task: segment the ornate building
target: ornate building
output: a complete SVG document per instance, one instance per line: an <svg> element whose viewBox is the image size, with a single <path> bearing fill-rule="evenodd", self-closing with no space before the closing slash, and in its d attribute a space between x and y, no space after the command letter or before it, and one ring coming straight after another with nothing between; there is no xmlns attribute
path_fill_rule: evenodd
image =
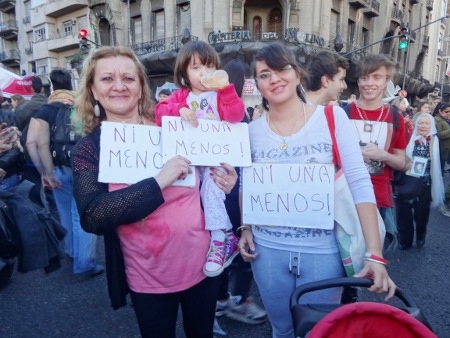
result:
<svg viewBox="0 0 450 338"><path fill-rule="evenodd" d="M446 89L450 78L446 75L447 63L447 0L190 0L11 0L0 0L0 61L4 67L16 73L34 73L46 75L55 67L73 68L76 77L85 55L79 51L78 31L87 29L91 49L98 45L125 45L133 48L146 66L152 88L172 79L172 70L177 52L184 42L190 39L206 40L215 47L224 62L232 58L240 58L250 64L254 52L263 45L272 41L282 41L290 45L300 62L304 62L318 50L327 49L335 50L348 58L354 66L366 53L387 53L399 62L399 71L395 80L396 84L407 90L410 97L424 96L435 88ZM403 50L398 49L400 29L404 27L410 35L409 46ZM351 70L348 74L349 93L355 88L355 79Z"/></svg>

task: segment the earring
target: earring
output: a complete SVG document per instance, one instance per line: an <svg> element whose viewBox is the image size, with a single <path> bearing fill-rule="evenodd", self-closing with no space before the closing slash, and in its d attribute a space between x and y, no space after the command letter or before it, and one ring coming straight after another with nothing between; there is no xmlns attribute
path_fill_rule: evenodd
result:
<svg viewBox="0 0 450 338"><path fill-rule="evenodd" d="M94 106L94 116L98 118L99 116L100 118L100 108L98 104L98 101L96 101L96 104Z"/></svg>

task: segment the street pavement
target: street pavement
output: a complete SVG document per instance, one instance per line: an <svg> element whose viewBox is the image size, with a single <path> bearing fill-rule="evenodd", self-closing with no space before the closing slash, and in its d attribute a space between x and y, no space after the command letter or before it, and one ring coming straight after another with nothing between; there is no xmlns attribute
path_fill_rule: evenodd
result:
<svg viewBox="0 0 450 338"><path fill-rule="evenodd" d="M47 338L72 337L97 337L101 338L116 337L140 337L134 315L133 308L129 306L115 311L110 307L106 285L106 278L104 274L86 281L80 281L72 274L70 261L64 261L61 269L48 275L41 271L35 271L24 274L15 272L12 281L0 294L0 337L11 338L15 337L26 338L43 337ZM426 245L420 249L416 247L406 251L395 250L385 256L389 261L388 269L391 276L398 286L413 297L433 328L438 337L450 338L450 294L449 289L450 261L447 256L449 250L450 220L436 211L432 211L429 224ZM223 330L228 333L227 337L271 338L271 329L269 323L254 326L240 323L221 316L219 322ZM362 292L361 300L384 302L383 298L375 296L367 292ZM177 331L179 338L184 337L180 320ZM261 301L254 286L251 293L259 303ZM103 245L100 239L98 250L99 256L103 257ZM399 302L389 302L394 305L399 305Z"/></svg>

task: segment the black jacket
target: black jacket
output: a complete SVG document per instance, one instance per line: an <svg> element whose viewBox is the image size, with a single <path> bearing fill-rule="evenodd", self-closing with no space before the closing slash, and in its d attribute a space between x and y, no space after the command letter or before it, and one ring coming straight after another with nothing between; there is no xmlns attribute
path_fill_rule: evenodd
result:
<svg viewBox="0 0 450 338"><path fill-rule="evenodd" d="M37 94L33 96L29 102L23 104L16 107L15 113L17 122L17 126L21 132L25 127L27 127L29 123L31 118L38 109L43 105L48 103L47 97L43 94Z"/></svg>
<svg viewBox="0 0 450 338"><path fill-rule="evenodd" d="M9 126L17 126L17 123L14 112L9 110L4 109L0 109L0 123L6 122L5 123Z"/></svg>
<svg viewBox="0 0 450 338"><path fill-rule="evenodd" d="M19 174L23 169L25 164L24 157L23 153L17 148L13 148L13 149L6 152L0 155L0 168L7 172L5 178L9 177L14 174Z"/></svg>
<svg viewBox="0 0 450 338"><path fill-rule="evenodd" d="M57 222L52 219L49 213L46 209L31 201L29 197L29 192L33 185L31 182L25 180L16 189L9 191L0 190L0 200L4 202L7 206L8 217L14 222L15 229L14 233L19 237L20 249L18 269L19 272L27 272L42 268L48 273L53 271L61 266L60 259L64 254L59 242L66 235L66 230Z"/></svg>

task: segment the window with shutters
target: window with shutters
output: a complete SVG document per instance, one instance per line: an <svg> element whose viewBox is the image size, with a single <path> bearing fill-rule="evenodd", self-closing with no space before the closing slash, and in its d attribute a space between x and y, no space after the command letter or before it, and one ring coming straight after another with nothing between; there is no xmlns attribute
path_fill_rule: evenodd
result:
<svg viewBox="0 0 450 338"><path fill-rule="evenodd" d="M138 44L143 42L142 23L142 18L141 16L137 16L132 18L132 30L133 42L134 44Z"/></svg>
<svg viewBox="0 0 450 338"><path fill-rule="evenodd" d="M187 28L190 32L191 30L191 6L189 2L187 2L177 6L177 35L181 35L182 34L184 29Z"/></svg>
<svg viewBox="0 0 450 338"><path fill-rule="evenodd" d="M153 12L154 19L153 22L153 40L162 39L166 36L164 35L165 29L165 23L164 10L159 10L161 11L157 11Z"/></svg>

